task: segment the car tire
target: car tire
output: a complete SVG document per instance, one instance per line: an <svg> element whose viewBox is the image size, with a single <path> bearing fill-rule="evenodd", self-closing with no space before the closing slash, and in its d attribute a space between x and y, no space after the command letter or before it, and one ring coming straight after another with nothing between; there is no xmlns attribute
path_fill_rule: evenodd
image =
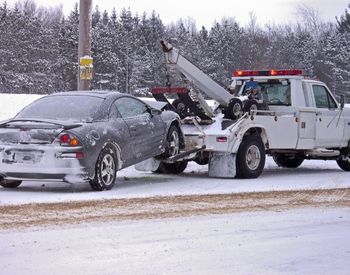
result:
<svg viewBox="0 0 350 275"><path fill-rule="evenodd" d="M239 148L236 159L236 178L243 178L241 179L250 178L256 178L260 176L264 168L265 164L265 151L263 143L259 135L249 135L244 138Z"/></svg>
<svg viewBox="0 0 350 275"><path fill-rule="evenodd" d="M94 178L89 181L91 188L96 191L101 191L108 190L112 189L115 184L116 180L117 170L118 165L117 164L117 156L115 151L113 147L107 144L101 151L98 157L95 168L95 173Z"/></svg>
<svg viewBox="0 0 350 275"><path fill-rule="evenodd" d="M241 100L237 98L232 98L234 99L231 99L227 107L224 111L225 111L225 118L231 119L234 120L240 117L242 113L243 105Z"/></svg>
<svg viewBox="0 0 350 275"><path fill-rule="evenodd" d="M165 156L166 158L171 157L177 155L180 151L180 141L181 143L180 136L180 131L178 127L174 125L171 125L168 131L167 136L167 142Z"/></svg>
<svg viewBox="0 0 350 275"><path fill-rule="evenodd" d="M155 171L154 172L154 173L165 174L179 174L183 172L186 168L188 163L187 161L182 161L178 162L172 163L167 163L161 162L158 169Z"/></svg>
<svg viewBox="0 0 350 275"><path fill-rule="evenodd" d="M12 180L0 179L0 186L1 186L5 188L17 188L22 182L23 181L16 180Z"/></svg>
<svg viewBox="0 0 350 275"><path fill-rule="evenodd" d="M181 117L185 117L186 116L186 112L187 108L185 103L184 103L179 99L175 99L172 103L173 107L175 108L177 112Z"/></svg>
<svg viewBox="0 0 350 275"><path fill-rule="evenodd" d="M350 161L348 160L338 159L337 162L338 166L343 170L346 171L350 171Z"/></svg>
<svg viewBox="0 0 350 275"><path fill-rule="evenodd" d="M180 131L178 127L174 125L172 125L169 129L167 136L167 146L166 151L164 155L165 159L176 155L180 152ZM160 162L160 164L157 170L153 171L154 173L165 174L179 174L183 172L186 168L187 166L187 161L182 161L180 162L170 163Z"/></svg>
<svg viewBox="0 0 350 275"><path fill-rule="evenodd" d="M274 154L273 157L273 159L275 162L279 167L290 168L296 168L300 166L303 163L304 159L304 158L293 155L278 154Z"/></svg>

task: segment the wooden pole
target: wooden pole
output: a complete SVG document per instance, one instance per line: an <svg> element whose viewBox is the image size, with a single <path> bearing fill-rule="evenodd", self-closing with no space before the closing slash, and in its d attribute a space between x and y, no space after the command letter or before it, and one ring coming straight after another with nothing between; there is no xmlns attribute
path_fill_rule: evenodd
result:
<svg viewBox="0 0 350 275"><path fill-rule="evenodd" d="M91 56L91 32L92 0L80 0L79 15L79 33L78 56L78 64L80 64L80 58L86 56ZM91 79L80 79L80 73L78 73L78 90L91 90Z"/></svg>

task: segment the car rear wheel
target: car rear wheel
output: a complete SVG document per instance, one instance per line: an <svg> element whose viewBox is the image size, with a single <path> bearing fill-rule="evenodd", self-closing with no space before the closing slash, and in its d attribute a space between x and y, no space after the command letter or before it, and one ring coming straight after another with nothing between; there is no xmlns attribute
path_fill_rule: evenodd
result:
<svg viewBox="0 0 350 275"><path fill-rule="evenodd" d="M278 154L274 154L273 157L273 159L275 162L279 167L292 168L296 168L300 166L303 163L304 159L304 158L298 156L292 155Z"/></svg>
<svg viewBox="0 0 350 275"><path fill-rule="evenodd" d="M0 179L0 186L4 187L5 188L17 188L22 182L23 181L12 180Z"/></svg>
<svg viewBox="0 0 350 275"><path fill-rule="evenodd" d="M265 153L264 146L261 139L259 135L249 135L244 138L239 148L236 159L236 178L256 178L260 176L263 170L265 163Z"/></svg>
<svg viewBox="0 0 350 275"><path fill-rule="evenodd" d="M100 152L95 168L95 174L94 178L89 181L90 185L93 190L98 191L108 190L112 189L115 184L117 172L117 159L115 150L111 146L107 146Z"/></svg>

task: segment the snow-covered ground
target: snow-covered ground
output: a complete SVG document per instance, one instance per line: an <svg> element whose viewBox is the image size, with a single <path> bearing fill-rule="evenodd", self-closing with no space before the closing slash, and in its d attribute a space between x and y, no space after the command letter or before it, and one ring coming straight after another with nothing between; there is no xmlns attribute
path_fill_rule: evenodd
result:
<svg viewBox="0 0 350 275"><path fill-rule="evenodd" d="M279 212L258 212L184 218L82 225L77 227L35 231L0 233L0 260L1 274L139 274L333 274L350 274L350 240L349 236L350 220L350 209L305 209Z"/></svg>
<svg viewBox="0 0 350 275"><path fill-rule="evenodd" d="M341 188L350 187L349 174L339 169L337 165L334 161L306 161L300 168L291 170L277 167L271 158L268 158L265 170L262 175L257 179L237 180L239 179L224 179L208 178L207 166L200 166L192 162L182 175L158 175L146 172L140 172L131 167L123 170L118 173L118 183L111 191L101 192L97 192L91 191L88 184L45 183L33 182L25 182L19 187L13 190L0 188L0 205L9 204L19 204L37 202L55 202L75 200L107 199L116 198L125 198L157 196L198 194L212 194L269 191L317 189Z"/></svg>

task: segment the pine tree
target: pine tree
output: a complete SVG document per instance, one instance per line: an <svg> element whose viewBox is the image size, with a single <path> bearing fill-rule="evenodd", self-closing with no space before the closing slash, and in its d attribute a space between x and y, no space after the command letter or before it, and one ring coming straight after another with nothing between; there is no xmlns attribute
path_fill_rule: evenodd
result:
<svg viewBox="0 0 350 275"><path fill-rule="evenodd" d="M338 19L337 17L337 28L340 33L349 32L350 32L350 15L347 9L345 9L345 13ZM348 6L349 10L350 8L350 3Z"/></svg>
<svg viewBox="0 0 350 275"><path fill-rule="evenodd" d="M58 89L63 91L68 90L76 90L77 86L78 59L78 29L79 19L78 4L76 4L73 11L69 15L67 19L62 21L60 26L59 33L59 39L58 46L59 58L58 62L57 71L59 75L60 83Z"/></svg>

